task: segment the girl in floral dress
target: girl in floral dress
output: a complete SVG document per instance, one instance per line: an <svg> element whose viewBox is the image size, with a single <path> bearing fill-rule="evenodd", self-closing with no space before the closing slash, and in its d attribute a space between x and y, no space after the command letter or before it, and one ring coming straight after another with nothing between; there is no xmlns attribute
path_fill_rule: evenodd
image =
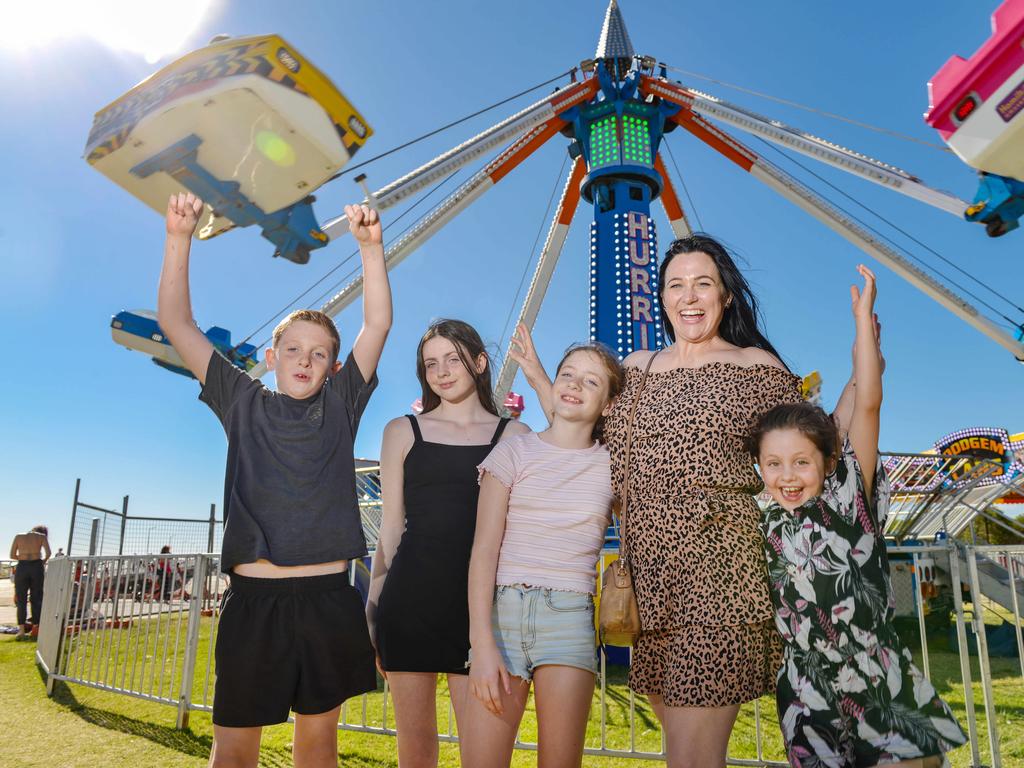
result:
<svg viewBox="0 0 1024 768"><path fill-rule="evenodd" d="M967 741L958 723L914 662L892 625L894 603L883 535L890 488L877 452L883 369L874 338L875 277L864 265L857 267L865 282L863 289L850 287L857 334L854 356L855 398L847 436L840 450L837 425L819 408L806 403L778 405L759 418L748 443L773 501L761 519L777 627L784 641L784 665L778 676L777 705L789 762L796 768L865 768L878 765L929 768L944 764L944 753Z"/></svg>

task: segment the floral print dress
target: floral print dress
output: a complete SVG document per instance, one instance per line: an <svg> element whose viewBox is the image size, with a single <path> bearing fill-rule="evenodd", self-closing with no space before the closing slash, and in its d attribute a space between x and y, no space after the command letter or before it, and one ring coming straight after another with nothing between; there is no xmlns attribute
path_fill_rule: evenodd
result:
<svg viewBox="0 0 1024 768"><path fill-rule="evenodd" d="M865 493L861 471L848 440L834 472L826 478L822 494L790 513L775 502L763 513L762 524L776 625L784 641L784 662L777 681L777 708L790 764L798 768L859 768L942 754L966 742L964 733L947 706L913 661L892 625L894 601L882 532L889 502L889 483L879 460L872 499Z"/></svg>

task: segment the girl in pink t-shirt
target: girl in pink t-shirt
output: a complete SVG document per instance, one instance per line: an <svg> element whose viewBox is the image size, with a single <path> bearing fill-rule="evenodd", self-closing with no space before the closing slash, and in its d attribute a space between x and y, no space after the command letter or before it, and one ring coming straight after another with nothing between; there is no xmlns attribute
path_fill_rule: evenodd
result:
<svg viewBox="0 0 1024 768"><path fill-rule="evenodd" d="M495 447L480 466L481 487L469 575L471 662L468 699L460 725L461 763L474 766L508 766L532 680L538 720L539 764L551 766L579 766L582 755L587 721L595 684L596 658L593 606L597 562L609 520L612 499L609 455L600 438L602 423L623 383L623 371L616 357L604 346L590 344L571 347L558 367L552 390L553 412L548 430L510 437ZM531 343L522 329L520 345Z"/></svg>

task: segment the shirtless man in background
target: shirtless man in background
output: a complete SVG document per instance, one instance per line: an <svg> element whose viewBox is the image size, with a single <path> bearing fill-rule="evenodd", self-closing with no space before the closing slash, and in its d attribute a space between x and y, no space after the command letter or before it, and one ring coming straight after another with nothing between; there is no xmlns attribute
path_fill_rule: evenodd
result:
<svg viewBox="0 0 1024 768"><path fill-rule="evenodd" d="M37 525L29 532L16 535L11 545L10 558L18 562L15 577L18 629L17 640L36 639L43 598L44 566L51 555L47 526ZM26 623L26 609L29 601L31 605L31 621Z"/></svg>

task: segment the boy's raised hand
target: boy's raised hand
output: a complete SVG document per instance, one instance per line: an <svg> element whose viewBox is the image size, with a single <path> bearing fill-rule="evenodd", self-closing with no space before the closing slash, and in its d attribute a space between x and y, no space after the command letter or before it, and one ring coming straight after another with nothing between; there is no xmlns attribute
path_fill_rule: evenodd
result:
<svg viewBox="0 0 1024 768"><path fill-rule="evenodd" d="M347 218L350 230L360 246L382 244L382 229L378 213L364 204L346 205L344 210Z"/></svg>
<svg viewBox="0 0 1024 768"><path fill-rule="evenodd" d="M169 199L166 217L166 231L168 235L178 235L191 237L194 232L204 205L203 201L192 192L172 194Z"/></svg>
<svg viewBox="0 0 1024 768"><path fill-rule="evenodd" d="M861 264L857 267L858 273L863 277L865 282L862 290L855 285L851 286L852 311L856 319L869 321L874 325L874 304L877 293L875 276L865 265Z"/></svg>

